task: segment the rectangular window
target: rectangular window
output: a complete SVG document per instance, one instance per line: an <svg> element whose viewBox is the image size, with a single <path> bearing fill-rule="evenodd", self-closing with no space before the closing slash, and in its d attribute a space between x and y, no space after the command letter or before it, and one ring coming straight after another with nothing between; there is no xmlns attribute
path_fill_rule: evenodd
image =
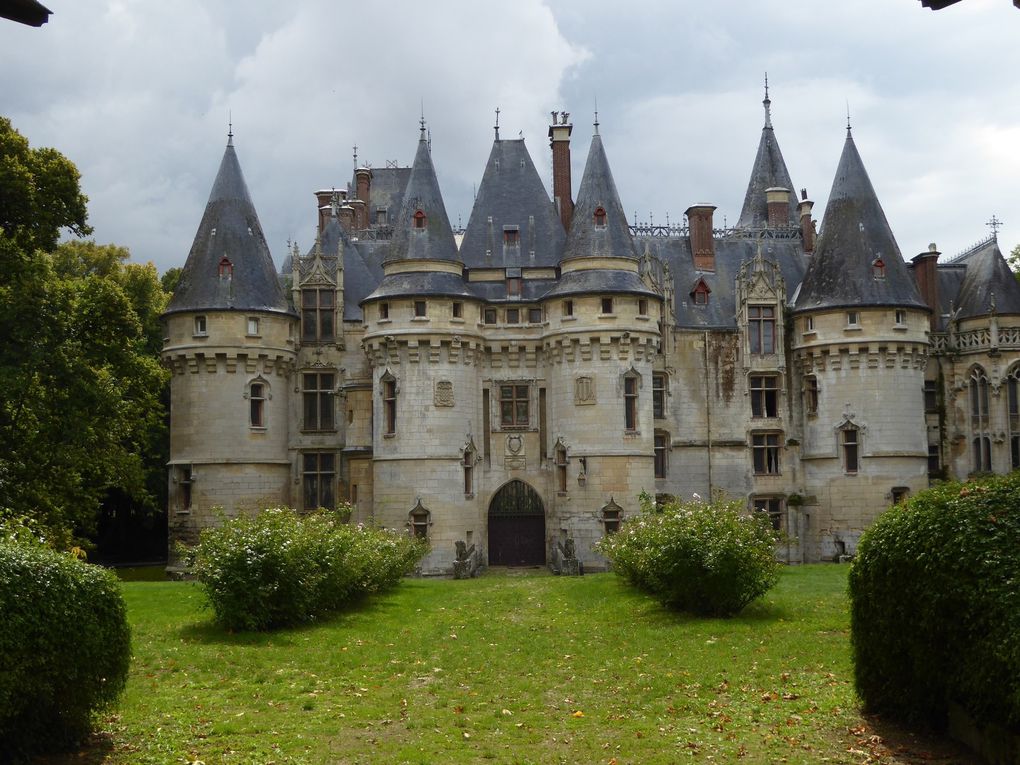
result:
<svg viewBox="0 0 1020 765"><path fill-rule="evenodd" d="M638 422L638 379L635 377L624 377L624 401L625 429L628 431L636 431Z"/></svg>
<svg viewBox="0 0 1020 765"><path fill-rule="evenodd" d="M334 386L335 376L331 373L303 373L303 429L309 431L330 431L335 429L334 410Z"/></svg>
<svg viewBox="0 0 1020 765"><path fill-rule="evenodd" d="M505 323L509 325L515 325L520 323L520 311L516 308L507 308L505 314Z"/></svg>
<svg viewBox="0 0 1020 765"><path fill-rule="evenodd" d="M483 323L486 324L493 325L497 323L497 312L495 308L486 308L483 312Z"/></svg>
<svg viewBox="0 0 1020 765"><path fill-rule="evenodd" d="M382 379L382 393L384 432L385 435L393 435L396 431L396 406L397 402L396 393L396 379Z"/></svg>
<svg viewBox="0 0 1020 765"><path fill-rule="evenodd" d="M518 297L521 295L522 285L522 279L519 277L512 277L506 279L507 295L511 297Z"/></svg>
<svg viewBox="0 0 1020 765"><path fill-rule="evenodd" d="M601 314L613 314L613 298L609 297L603 297L601 300Z"/></svg>
<svg viewBox="0 0 1020 765"><path fill-rule="evenodd" d="M462 463L464 474L464 495L473 495L473 471L475 459L475 452L471 449L465 450Z"/></svg>
<svg viewBox="0 0 1020 765"><path fill-rule="evenodd" d="M1011 468L1014 469L1020 468L1020 435L1012 435L1010 438L1011 460Z"/></svg>
<svg viewBox="0 0 1020 765"><path fill-rule="evenodd" d="M804 330L806 333L815 332L814 321L814 317L810 316L805 318L805 326Z"/></svg>
<svg viewBox="0 0 1020 765"><path fill-rule="evenodd" d="M569 317L573 316L574 310L574 305L572 300L564 300L562 306L562 310L563 316Z"/></svg>
<svg viewBox="0 0 1020 765"><path fill-rule="evenodd" d="M896 325L901 326L906 324L906 310L899 309L895 311L895 321Z"/></svg>
<svg viewBox="0 0 1020 765"><path fill-rule="evenodd" d="M265 413L266 387L264 383L252 383L249 387L250 421L251 427L261 428L265 426Z"/></svg>
<svg viewBox="0 0 1020 765"><path fill-rule="evenodd" d="M301 290L302 302L302 342L325 342L332 341L335 336L334 328L335 318L335 294L332 288L306 289Z"/></svg>
<svg viewBox="0 0 1020 765"><path fill-rule="evenodd" d="M782 529L783 504L781 499L776 497L769 497L767 498L755 498L753 501L753 508L755 512L759 512L766 515L772 528L778 531Z"/></svg>
<svg viewBox="0 0 1020 765"><path fill-rule="evenodd" d="M543 319L543 313L541 308L528 308L528 322L532 324L538 324L542 323Z"/></svg>
<svg viewBox="0 0 1020 765"><path fill-rule="evenodd" d="M314 452L302 454L302 466L304 509L308 511L320 508L335 509L335 454L328 452Z"/></svg>
<svg viewBox="0 0 1020 765"><path fill-rule="evenodd" d="M980 436L974 438L972 443L973 447L973 463L975 472L991 472L990 438L986 436Z"/></svg>
<svg viewBox="0 0 1020 765"><path fill-rule="evenodd" d="M504 246L513 247L519 246L519 228L515 226L513 227L504 227L503 236Z"/></svg>
<svg viewBox="0 0 1020 765"><path fill-rule="evenodd" d="M463 303L455 300L452 304L452 314L453 318L463 318Z"/></svg>
<svg viewBox="0 0 1020 765"><path fill-rule="evenodd" d="M638 299L638 314L645 317L648 313L648 303L647 299Z"/></svg>
<svg viewBox="0 0 1020 765"><path fill-rule="evenodd" d="M928 472L930 476L938 474L941 470L939 446L936 444L928 444Z"/></svg>
<svg viewBox="0 0 1020 765"><path fill-rule="evenodd" d="M423 300L415 300L413 306L414 316L419 318L427 316L427 302Z"/></svg>
<svg viewBox="0 0 1020 765"><path fill-rule="evenodd" d="M936 380L924 380L924 405L926 413L938 413L938 384Z"/></svg>
<svg viewBox="0 0 1020 765"><path fill-rule="evenodd" d="M818 414L819 394L819 386L817 377L810 375L804 379L804 403L806 415L813 416Z"/></svg>
<svg viewBox="0 0 1020 765"><path fill-rule="evenodd" d="M750 380L750 390L752 410L752 416L758 418L778 416L778 391L777 387L778 379L775 375L751 375Z"/></svg>
<svg viewBox="0 0 1020 765"><path fill-rule="evenodd" d="M195 316L194 321L194 335L199 335L203 336L207 334L207 323L206 316L202 315L203 316Z"/></svg>
<svg viewBox="0 0 1020 765"><path fill-rule="evenodd" d="M375 213L375 221L376 225L383 225L387 224L388 220L388 212L387 208L378 208Z"/></svg>
<svg viewBox="0 0 1020 765"><path fill-rule="evenodd" d="M752 435L753 468L755 475L780 475L780 443L781 433L757 433Z"/></svg>
<svg viewBox="0 0 1020 765"><path fill-rule="evenodd" d="M665 407L666 395L667 375L662 373L653 373L652 382L653 412L654 418L661 419L665 417L666 405Z"/></svg>
<svg viewBox="0 0 1020 765"><path fill-rule="evenodd" d="M654 474L656 478L666 478L668 469L668 452L670 439L668 434L664 432L656 432L654 435Z"/></svg>
<svg viewBox="0 0 1020 765"><path fill-rule="evenodd" d="M776 323L774 306L748 306L748 327L751 355L762 355L775 353L775 335Z"/></svg>
<svg viewBox="0 0 1020 765"><path fill-rule="evenodd" d="M555 450L555 456L554 460L556 469L557 483L557 491L564 494L567 490L567 456L566 449L561 446Z"/></svg>
<svg viewBox="0 0 1020 765"><path fill-rule="evenodd" d="M620 529L621 523L621 510L614 502L614 507L605 507L602 511L602 518L606 535L617 533Z"/></svg>
<svg viewBox="0 0 1020 765"><path fill-rule="evenodd" d="M190 511L192 504L192 465L182 465L178 467L178 484L179 488L178 497L178 511Z"/></svg>
<svg viewBox="0 0 1020 765"><path fill-rule="evenodd" d="M260 332L260 325L259 318L255 317L247 317L247 336L259 336Z"/></svg>
<svg viewBox="0 0 1020 765"><path fill-rule="evenodd" d="M847 327L860 327L860 313L857 311L848 311L847 314Z"/></svg>
<svg viewBox="0 0 1020 765"><path fill-rule="evenodd" d="M529 399L530 387L526 384L501 384L499 388L500 422L503 427L526 427L529 423Z"/></svg>
<svg viewBox="0 0 1020 765"><path fill-rule="evenodd" d="M379 320L389 320L389 305L387 302L379 303Z"/></svg>
<svg viewBox="0 0 1020 765"><path fill-rule="evenodd" d="M842 435L844 459L844 468L846 473L851 474L856 474L859 469L859 449L858 430L851 428L842 431Z"/></svg>

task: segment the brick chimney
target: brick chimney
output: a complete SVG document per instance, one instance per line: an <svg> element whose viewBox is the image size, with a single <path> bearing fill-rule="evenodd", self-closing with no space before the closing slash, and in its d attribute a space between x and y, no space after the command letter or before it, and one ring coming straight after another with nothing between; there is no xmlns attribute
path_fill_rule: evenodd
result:
<svg viewBox="0 0 1020 765"><path fill-rule="evenodd" d="M789 225L789 202L790 190L782 187L773 187L766 189L766 197L768 221L769 228L777 228L784 227Z"/></svg>
<svg viewBox="0 0 1020 765"><path fill-rule="evenodd" d="M574 205L572 194L570 152L570 137L572 130L572 124L568 122L569 112L552 112L552 123L548 132L552 152L553 172L553 196L564 228L569 231L573 215Z"/></svg>
<svg viewBox="0 0 1020 765"><path fill-rule="evenodd" d="M370 168L366 167L356 168L355 174L356 178L356 199L364 203L357 211L355 218L355 225L357 229L361 230L369 228L369 206L371 194L371 188L372 172Z"/></svg>
<svg viewBox="0 0 1020 765"><path fill-rule="evenodd" d="M808 199L806 188L801 188L801 200L798 206L803 246L805 253L813 253L815 246L815 230L811 215L814 202Z"/></svg>
<svg viewBox="0 0 1020 765"><path fill-rule="evenodd" d="M938 288L937 261L940 255L935 243L930 243L927 251L912 258L913 269L916 282L922 298L931 310L930 327L933 331L937 329L940 312Z"/></svg>
<svg viewBox="0 0 1020 765"><path fill-rule="evenodd" d="M698 204L688 208L686 212L688 223L690 243L695 269L699 271L715 272L715 260L713 230L713 213L716 208L714 205Z"/></svg>

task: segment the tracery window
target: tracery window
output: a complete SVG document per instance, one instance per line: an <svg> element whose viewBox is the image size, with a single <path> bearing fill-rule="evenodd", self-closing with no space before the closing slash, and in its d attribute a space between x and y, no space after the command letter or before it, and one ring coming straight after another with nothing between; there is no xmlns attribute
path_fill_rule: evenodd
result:
<svg viewBox="0 0 1020 765"><path fill-rule="evenodd" d="M972 468L974 472L987 472L991 470L991 439L989 429L989 380L983 369L976 365L971 371L968 386L971 412L972 460Z"/></svg>

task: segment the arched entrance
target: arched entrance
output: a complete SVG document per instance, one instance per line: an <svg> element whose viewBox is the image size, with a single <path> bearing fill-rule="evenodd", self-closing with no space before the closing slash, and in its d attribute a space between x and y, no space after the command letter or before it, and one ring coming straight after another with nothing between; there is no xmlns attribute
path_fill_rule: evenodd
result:
<svg viewBox="0 0 1020 765"><path fill-rule="evenodd" d="M509 482L496 492L489 505L488 518L488 556L490 565L544 565L546 561L545 528L545 512L541 498L533 488L522 481L516 479Z"/></svg>

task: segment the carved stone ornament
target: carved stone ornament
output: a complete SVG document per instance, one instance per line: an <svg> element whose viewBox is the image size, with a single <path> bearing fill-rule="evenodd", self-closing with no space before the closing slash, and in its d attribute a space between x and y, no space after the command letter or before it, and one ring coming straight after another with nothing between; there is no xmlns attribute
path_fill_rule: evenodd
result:
<svg viewBox="0 0 1020 765"><path fill-rule="evenodd" d="M519 470L526 469L526 457L523 450L524 443L521 435L517 434L509 434L506 439L506 448L504 456L504 468L510 470Z"/></svg>
<svg viewBox="0 0 1020 765"><path fill-rule="evenodd" d="M588 405L596 403L595 379L590 376L580 376L575 379L575 405Z"/></svg>
<svg viewBox="0 0 1020 765"><path fill-rule="evenodd" d="M435 406L446 407L450 407L454 406L454 397L453 382L445 380L440 380L435 383L434 398L434 402Z"/></svg>

